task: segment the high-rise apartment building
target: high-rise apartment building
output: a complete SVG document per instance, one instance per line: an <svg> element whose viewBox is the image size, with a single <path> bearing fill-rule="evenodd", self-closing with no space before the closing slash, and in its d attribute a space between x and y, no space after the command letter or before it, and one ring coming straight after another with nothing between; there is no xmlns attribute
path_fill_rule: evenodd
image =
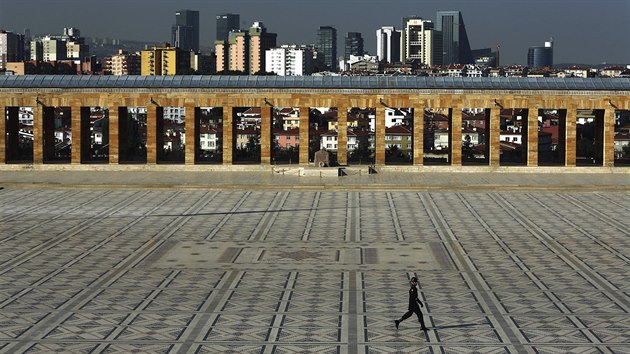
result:
<svg viewBox="0 0 630 354"><path fill-rule="evenodd" d="M199 52L199 11L189 10L180 10L175 12L176 21L172 28L172 42L174 46L187 51L191 51Z"/></svg>
<svg viewBox="0 0 630 354"><path fill-rule="evenodd" d="M133 53L131 54L126 51L119 49L117 54L105 59L105 68L104 68L106 72L116 76L129 75L141 75L141 59L140 55Z"/></svg>
<svg viewBox="0 0 630 354"><path fill-rule="evenodd" d="M229 35L228 46L227 52L229 53L228 60L229 65L228 69L232 71L241 71L245 73L249 73L249 32L247 31L238 30L236 31L231 31Z"/></svg>
<svg viewBox="0 0 630 354"><path fill-rule="evenodd" d="M288 45L284 45L279 48L271 48L266 51L266 64L265 71L275 73L279 76L298 76L311 75L313 71L313 53L311 49L305 46Z"/></svg>
<svg viewBox="0 0 630 354"><path fill-rule="evenodd" d="M229 45L227 41L217 40L215 43L216 67L216 71L219 72L229 70Z"/></svg>
<svg viewBox="0 0 630 354"><path fill-rule="evenodd" d="M265 70L265 64L266 60L265 51L276 46L276 42L277 34L268 32L263 23L256 21L249 30L231 30L227 42L220 40L215 41L216 63L216 71L228 70L233 71L241 71L247 74L252 75Z"/></svg>
<svg viewBox="0 0 630 354"><path fill-rule="evenodd" d="M216 41L222 41L227 42L229 39L229 32L235 30L240 30L240 15L227 13L227 14L216 15Z"/></svg>
<svg viewBox="0 0 630 354"><path fill-rule="evenodd" d="M166 75L175 75L185 73L190 70L190 52L181 49L168 46L162 47L154 47L149 50L145 50L141 52L141 75L155 76Z"/></svg>
<svg viewBox="0 0 630 354"><path fill-rule="evenodd" d="M4 31L0 31L0 69L6 69L6 62L18 62L24 60L24 36L16 33Z"/></svg>
<svg viewBox="0 0 630 354"><path fill-rule="evenodd" d="M402 60L419 60L422 64L431 65L442 65L442 37L440 32L434 30L434 25L432 21L415 17L413 18L406 18L404 22L403 35L404 40L401 46Z"/></svg>
<svg viewBox="0 0 630 354"><path fill-rule="evenodd" d="M443 52L442 61L442 65L455 64L470 64L474 63L474 59L469 42L463 18L459 11L438 11L436 17L436 23L435 30L442 33L442 48Z"/></svg>
<svg viewBox="0 0 630 354"><path fill-rule="evenodd" d="M401 32L400 30L396 30L395 27L387 26L376 31L377 41L377 52L376 54L379 61L385 61L389 63L393 63L400 62Z"/></svg>
<svg viewBox="0 0 630 354"><path fill-rule="evenodd" d="M317 36L317 44L316 49L319 57L322 58L324 65L330 70L335 71L337 68L337 32L335 28L330 26L322 26L318 29Z"/></svg>
<svg viewBox="0 0 630 354"><path fill-rule="evenodd" d="M361 56L364 54L364 42L361 33L355 32L348 32L345 39L345 50L344 59L347 61L350 57L350 55Z"/></svg>
<svg viewBox="0 0 630 354"><path fill-rule="evenodd" d="M553 39L549 39L551 40L547 42L546 41L544 46L536 46L528 48L527 65L530 68L536 68L553 67Z"/></svg>
<svg viewBox="0 0 630 354"><path fill-rule="evenodd" d="M265 71L266 65L266 51L271 48L276 47L277 34L267 32L266 28L262 22L255 22L249 30L249 37L250 41L249 50L249 74L252 75L257 73L260 71Z"/></svg>

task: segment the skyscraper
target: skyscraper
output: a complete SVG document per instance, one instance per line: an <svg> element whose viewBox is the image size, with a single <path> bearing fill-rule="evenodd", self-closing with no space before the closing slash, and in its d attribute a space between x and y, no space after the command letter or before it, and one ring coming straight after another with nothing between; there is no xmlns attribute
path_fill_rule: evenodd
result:
<svg viewBox="0 0 630 354"><path fill-rule="evenodd" d="M391 63L400 62L401 31L394 28L396 27L389 26L387 27L383 27L376 31L377 39L377 56L379 61L385 60L386 62Z"/></svg>
<svg viewBox="0 0 630 354"><path fill-rule="evenodd" d="M345 50L344 59L349 61L350 55L360 56L364 56L364 46L363 39L361 33L355 32L348 32L345 41Z"/></svg>
<svg viewBox="0 0 630 354"><path fill-rule="evenodd" d="M527 64L529 68L536 68L553 67L553 39L549 39L551 40L545 43L545 47L539 46L530 47L528 50Z"/></svg>
<svg viewBox="0 0 630 354"><path fill-rule="evenodd" d="M404 19L403 36L404 40L401 44L401 53L405 55L400 58L403 60L418 60L422 63L429 66L442 64L442 37L439 31L434 30L434 25L432 21L423 19L416 17Z"/></svg>
<svg viewBox="0 0 630 354"><path fill-rule="evenodd" d="M199 11L189 10L180 10L175 13L176 18L176 22L172 27L172 41L174 46L187 51L194 50L192 51L199 52Z"/></svg>
<svg viewBox="0 0 630 354"><path fill-rule="evenodd" d="M235 30L240 30L240 14L235 14L227 13L227 14L216 15L216 41L222 41L227 42L229 38L229 32Z"/></svg>
<svg viewBox="0 0 630 354"><path fill-rule="evenodd" d="M459 11L438 11L436 17L436 24L435 29L442 33L442 48L443 52L442 61L442 65L455 64L473 64L474 60L468 39L462 15Z"/></svg>
<svg viewBox="0 0 630 354"><path fill-rule="evenodd" d="M335 28L330 26L320 26L320 27L317 33L317 45L316 49L319 57L323 58L323 63L327 66L329 70L335 71L337 68L337 33Z"/></svg>

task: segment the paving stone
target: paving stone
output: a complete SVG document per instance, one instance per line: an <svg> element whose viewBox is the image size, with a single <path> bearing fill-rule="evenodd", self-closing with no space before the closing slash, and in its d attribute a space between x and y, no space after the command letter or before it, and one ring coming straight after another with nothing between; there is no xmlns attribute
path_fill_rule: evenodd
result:
<svg viewBox="0 0 630 354"><path fill-rule="evenodd" d="M99 353L122 352L178 353L419 353L592 353L625 353L630 342L630 279L628 275L630 247L630 193L614 191L527 190L384 191L364 190L328 191L171 189L160 190L104 188L52 189L34 186L22 189L11 187L0 190L0 284L0 353ZM422 332L415 316L403 322L397 331L393 321L406 311L409 277L418 276L423 315L430 331ZM538 176L510 177L510 184L529 179L537 181ZM500 183L500 179L481 175L477 179Z"/></svg>

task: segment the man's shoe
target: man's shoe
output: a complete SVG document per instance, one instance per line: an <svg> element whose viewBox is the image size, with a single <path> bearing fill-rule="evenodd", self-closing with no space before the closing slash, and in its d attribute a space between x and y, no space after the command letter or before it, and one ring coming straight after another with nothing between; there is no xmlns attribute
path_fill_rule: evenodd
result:
<svg viewBox="0 0 630 354"><path fill-rule="evenodd" d="M399 325L400 321L398 320L394 320L396 328L397 330L399 327Z"/></svg>

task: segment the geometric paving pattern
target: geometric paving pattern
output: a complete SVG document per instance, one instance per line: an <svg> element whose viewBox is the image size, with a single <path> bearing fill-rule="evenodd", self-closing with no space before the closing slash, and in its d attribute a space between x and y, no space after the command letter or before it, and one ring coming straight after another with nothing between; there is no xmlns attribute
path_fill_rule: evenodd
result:
<svg viewBox="0 0 630 354"><path fill-rule="evenodd" d="M5 189L0 192L0 353L456 353L630 353L630 194L625 192L348 192L61 189ZM409 277L417 275L425 320L430 330L423 333L412 316L396 330L392 321L406 312Z"/></svg>

